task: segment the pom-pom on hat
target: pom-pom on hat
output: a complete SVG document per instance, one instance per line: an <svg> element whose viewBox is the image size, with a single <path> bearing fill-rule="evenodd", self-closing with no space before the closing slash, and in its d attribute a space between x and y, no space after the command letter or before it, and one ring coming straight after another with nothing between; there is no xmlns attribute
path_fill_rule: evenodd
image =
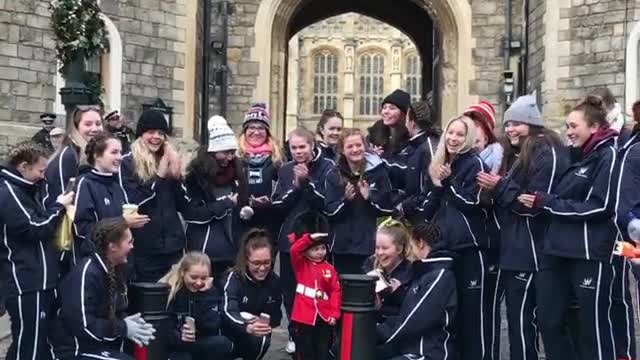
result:
<svg viewBox="0 0 640 360"><path fill-rule="evenodd" d="M209 141L208 144L208 152L215 152L237 150L238 144L235 135L227 123L226 119L218 114L209 119L208 124Z"/></svg>
<svg viewBox="0 0 640 360"><path fill-rule="evenodd" d="M251 122L257 122L261 123L265 126L267 130L270 130L271 120L269 112L265 103L257 103L251 106L245 115L243 123L243 132Z"/></svg>
<svg viewBox="0 0 640 360"><path fill-rule="evenodd" d="M484 120L491 131L494 131L496 126L496 121L495 117L496 113L495 107L490 102L485 100L481 100L478 104L471 105L464 110L464 115L468 116L476 114L482 120Z"/></svg>
<svg viewBox="0 0 640 360"><path fill-rule="evenodd" d="M165 134L169 134L169 129L167 121L163 113L159 111L155 110L145 110L141 115L138 121L136 129L136 137L139 137L147 131L152 130L162 130Z"/></svg>

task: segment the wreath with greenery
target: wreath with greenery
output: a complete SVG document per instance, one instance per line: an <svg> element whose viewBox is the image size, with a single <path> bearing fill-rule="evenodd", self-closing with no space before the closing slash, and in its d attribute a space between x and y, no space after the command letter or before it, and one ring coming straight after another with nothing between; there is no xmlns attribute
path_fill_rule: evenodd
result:
<svg viewBox="0 0 640 360"><path fill-rule="evenodd" d="M108 47L107 37L107 33L104 22L100 17L101 11L96 0L52 0L50 4L51 18L52 27L56 38L55 45L58 60L61 62L63 68L72 63L78 56L82 56L86 59L102 53Z"/></svg>

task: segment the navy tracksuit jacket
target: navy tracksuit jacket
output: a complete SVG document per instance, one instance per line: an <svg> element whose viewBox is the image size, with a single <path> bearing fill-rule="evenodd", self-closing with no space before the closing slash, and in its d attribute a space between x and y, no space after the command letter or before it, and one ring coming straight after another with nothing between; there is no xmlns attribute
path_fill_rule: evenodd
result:
<svg viewBox="0 0 640 360"><path fill-rule="evenodd" d="M109 358L118 357L122 341L126 338L127 328L124 319L127 306L126 289L118 289L111 299L109 295L109 290L108 268L105 260L95 253L82 259L78 263L63 280L59 287L59 292L61 303L60 317L66 333L73 338L76 345L75 355L87 354L91 357L100 356ZM109 319L109 307L111 303L115 304L116 314L114 319Z"/></svg>
<svg viewBox="0 0 640 360"><path fill-rule="evenodd" d="M332 161L333 162L337 162L337 158L338 156L336 152L334 147L332 147L321 141L318 141L317 144L321 152L321 157Z"/></svg>
<svg viewBox="0 0 640 360"><path fill-rule="evenodd" d="M406 218L413 223L421 221L418 209L425 199L427 183L430 181L427 169L435 152L440 138L434 134L429 134L423 131L409 139L409 144L400 154L406 156L405 186L404 190L405 194L401 204L403 213Z"/></svg>
<svg viewBox="0 0 640 360"><path fill-rule="evenodd" d="M377 217L391 214L393 210L391 203L391 184L385 167L379 157L375 154L365 153L366 167L361 177L351 173L348 164L341 162L329 172L326 181L326 188L325 211L329 217L331 230L329 236L329 249L334 254L364 255L368 256L374 254L376 225ZM369 197L366 201L359 192L357 182L362 179L369 184ZM346 199L345 191L347 181L353 184L356 190L356 196L351 200Z"/></svg>
<svg viewBox="0 0 640 360"><path fill-rule="evenodd" d="M63 147L55 157L49 161L45 175L47 182L46 186L47 188L45 199L45 205L49 206L56 202L57 197L63 193L70 179L74 177L77 178L79 174L79 162L80 156L79 154L80 148L74 145L68 145Z"/></svg>
<svg viewBox="0 0 640 360"><path fill-rule="evenodd" d="M411 278L411 262L405 258L390 274L386 274L387 279L397 279L401 284L401 286L393 292L383 292L380 294L381 306L378 312L378 322L381 322L390 317L396 316L399 314L402 303L404 300ZM363 272L366 273L374 269L375 256L370 256L365 262L363 266Z"/></svg>
<svg viewBox="0 0 640 360"><path fill-rule="evenodd" d="M222 305L223 317L223 333L230 337L234 343L237 356L249 359L261 359L266 353L270 345L270 335L262 337L255 337L246 333L246 325L240 313L245 312L257 316L264 312L270 316L270 324L272 328L279 327L282 317L281 309L283 296L279 277L272 271L264 281L257 281L248 274L245 275L237 272L228 272L223 279L223 301Z"/></svg>
<svg viewBox="0 0 640 360"><path fill-rule="evenodd" d="M393 345L397 352L392 359L414 359L452 360L457 359L457 350L453 337L454 325L456 321L457 305L456 280L453 271L453 258L445 251L441 252L435 251L426 259L414 262L412 266L412 280L409 285L398 316L390 318L377 326L378 341L384 343Z"/></svg>
<svg viewBox="0 0 640 360"><path fill-rule="evenodd" d="M102 173L93 168L85 167L81 169L81 175L78 181L75 202L76 210L75 208L74 229L75 233L74 250L74 264L82 257L93 253L96 249L91 238L91 234L97 222L102 219L106 218L122 216L122 206L126 203L124 193L122 187L120 186L118 174Z"/></svg>
<svg viewBox="0 0 640 360"><path fill-rule="evenodd" d="M274 163L271 157L267 156L251 156L247 155L243 160L248 187L249 196L257 198L264 196L271 197L278 178L278 170L281 165L280 163ZM275 209L273 205L270 204L265 207L260 207L252 206L254 214L249 221L243 220L241 222L243 230L242 233L252 228L263 228L269 230L273 237L275 238L282 222L282 216Z"/></svg>
<svg viewBox="0 0 640 360"><path fill-rule="evenodd" d="M47 331L54 313L54 291L59 275L59 253L54 243L54 234L64 212L63 206L55 202L48 208L44 208L38 193L39 185L26 180L15 170L7 168L0 168L0 224L3 240L0 241L0 279L3 301L11 320L12 343L7 352L7 358L46 358L49 354L49 347L47 343Z"/></svg>

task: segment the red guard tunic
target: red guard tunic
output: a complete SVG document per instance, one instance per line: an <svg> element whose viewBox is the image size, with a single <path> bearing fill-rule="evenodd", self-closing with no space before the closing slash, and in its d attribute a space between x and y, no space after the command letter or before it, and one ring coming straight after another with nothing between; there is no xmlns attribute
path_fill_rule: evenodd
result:
<svg viewBox="0 0 640 360"><path fill-rule="evenodd" d="M296 291L292 315L292 320L299 323L314 326L318 314L326 323L330 317L338 320L340 316L341 296L341 290L337 273L334 267L326 261L314 262L306 258L304 254L305 250L314 244L309 234L305 234L300 238L296 240L293 234L289 238L293 241L290 251L291 260L297 281Z"/></svg>

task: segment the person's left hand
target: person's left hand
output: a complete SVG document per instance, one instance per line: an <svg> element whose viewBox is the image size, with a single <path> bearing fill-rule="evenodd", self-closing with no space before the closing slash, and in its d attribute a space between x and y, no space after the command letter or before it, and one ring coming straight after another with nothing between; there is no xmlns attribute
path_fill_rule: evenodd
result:
<svg viewBox="0 0 640 360"><path fill-rule="evenodd" d="M332 326L336 324L336 319L332 317L330 317L327 319L327 323Z"/></svg>
<svg viewBox="0 0 640 360"><path fill-rule="evenodd" d="M391 292L393 292L397 290L398 288L402 286L402 284L398 279L392 278L389 282L391 286Z"/></svg>
<svg viewBox="0 0 640 360"><path fill-rule="evenodd" d="M493 190L497 185L501 178L501 176L485 172L479 172L476 177L478 182L478 183L482 189L487 190Z"/></svg>
<svg viewBox="0 0 640 360"><path fill-rule="evenodd" d="M360 180L358 183L358 188L360 193L365 200L368 200L370 194L369 187L368 183L364 180Z"/></svg>
<svg viewBox="0 0 640 360"><path fill-rule="evenodd" d="M533 208L535 202L536 196L531 194L522 194L518 196L518 201L526 207L529 208Z"/></svg>

